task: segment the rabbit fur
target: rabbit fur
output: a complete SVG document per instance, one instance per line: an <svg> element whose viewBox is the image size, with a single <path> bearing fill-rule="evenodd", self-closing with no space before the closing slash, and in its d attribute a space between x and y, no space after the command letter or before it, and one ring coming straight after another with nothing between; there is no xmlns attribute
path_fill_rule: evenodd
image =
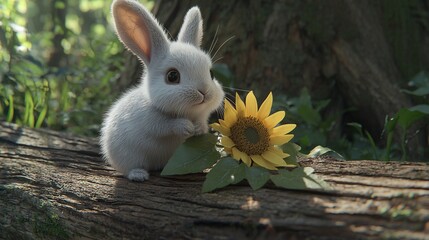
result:
<svg viewBox="0 0 429 240"><path fill-rule="evenodd" d="M110 165L129 179L135 181L143 181L149 178L148 171L159 170L163 168L178 146L191 136L208 133L208 119L211 113L221 105L224 95L222 88L218 81L212 77L211 72L212 63L210 56L200 49L203 34L201 13L198 7L191 8L187 13L179 33L177 41L170 41L160 25L150 12L135 0L115 0L112 4L112 13L117 34L122 43L141 60L146 67L140 84L129 90L116 101L105 116L101 130L100 143L103 156ZM170 82L170 78L176 80L171 71L180 74L179 82Z"/></svg>

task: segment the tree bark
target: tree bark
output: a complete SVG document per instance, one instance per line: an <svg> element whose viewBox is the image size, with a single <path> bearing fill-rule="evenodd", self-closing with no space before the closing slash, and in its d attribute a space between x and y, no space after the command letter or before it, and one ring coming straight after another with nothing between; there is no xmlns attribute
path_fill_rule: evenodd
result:
<svg viewBox="0 0 429 240"><path fill-rule="evenodd" d="M0 123L0 239L286 239L426 239L429 232L429 165L418 163L363 161L340 161L333 159L302 159L301 165L313 167L319 176L332 185L333 189L329 191L296 191L279 189L271 185L254 192L245 184L231 186L213 193L200 193L204 175L198 174L164 179L154 172L148 182L138 183L127 181L100 159L97 139L76 137L53 131L28 129L5 123Z"/></svg>

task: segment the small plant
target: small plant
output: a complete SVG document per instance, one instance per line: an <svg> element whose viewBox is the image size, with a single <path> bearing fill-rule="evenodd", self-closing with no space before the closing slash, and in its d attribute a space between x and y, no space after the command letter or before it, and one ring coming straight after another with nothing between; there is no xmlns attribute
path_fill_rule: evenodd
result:
<svg viewBox="0 0 429 240"><path fill-rule="evenodd" d="M333 119L324 119L321 112L327 107L331 100L313 101L307 89L304 88L301 92L299 97L289 98L285 95L279 96L279 100L275 103L275 108L287 110L288 114L285 118L292 122L296 122L299 126L295 132L297 143L302 147L304 152L310 151L313 147L318 145L325 146L327 145L328 141L327 137L329 132L335 123Z"/></svg>
<svg viewBox="0 0 429 240"><path fill-rule="evenodd" d="M423 119L428 119L429 115L429 75L426 71L422 71L415 76L408 84L412 90L408 90L404 89L402 91L408 94L412 95L419 104L408 108L404 108L399 110L394 117L386 120L386 125L385 130L388 137L388 141L392 141L393 135L393 129L398 126L400 130L400 137L401 151L402 155L401 160L408 160L407 147L406 147L409 140L416 133L411 133L409 132L414 124L419 121ZM384 160L389 160L389 151L386 151ZM416 151L423 151L423 149L416 149ZM391 146L390 142L388 142L388 146ZM427 120L426 122L426 128L427 126ZM391 150L388 147L387 150Z"/></svg>
<svg viewBox="0 0 429 240"><path fill-rule="evenodd" d="M386 116L386 118L383 130L383 134L386 138L385 148L381 149L377 146L373 138L368 131L364 130L361 124L357 123L349 123L348 125L356 129L358 133L359 141L369 143L368 147L359 147L364 153L366 149L371 149L372 153L370 155L374 159L378 159L386 161L390 161L394 157L403 161L408 161L407 145L410 138L412 138L415 133L410 133L410 131L416 122L426 118L429 116L429 103L428 99L429 93L429 74L423 71L417 74L408 84L413 90L402 89L402 91L413 96L415 101L421 103L412 107L399 109L399 110L393 117ZM394 138L395 136L395 131L399 129L400 133L399 146L395 144ZM415 151L423 152L423 149L415 149Z"/></svg>
<svg viewBox="0 0 429 240"><path fill-rule="evenodd" d="M46 57L49 50L41 51L46 48L42 44L51 42L52 35L51 31L42 31L38 33L30 33L26 27L27 23L26 15L29 10L27 6L28 1L8 1L0 6L3 14L0 15L0 61L6 64L0 64L0 119L31 127L46 127L58 130L66 130L85 135L97 135L102 114L115 98L112 94L118 73L123 60L121 54L122 48L119 42L114 41L115 37L113 31L107 33L104 26L96 23L90 24L87 39L72 32L77 30L72 27L79 19L73 18L72 14L66 16L71 29L65 29L69 32L63 36L64 49L65 53L63 61L68 61L67 65L63 67L57 67L49 66ZM80 7L85 8L89 2L83 1ZM97 11L104 10L100 4ZM79 49L71 52L67 49Z"/></svg>

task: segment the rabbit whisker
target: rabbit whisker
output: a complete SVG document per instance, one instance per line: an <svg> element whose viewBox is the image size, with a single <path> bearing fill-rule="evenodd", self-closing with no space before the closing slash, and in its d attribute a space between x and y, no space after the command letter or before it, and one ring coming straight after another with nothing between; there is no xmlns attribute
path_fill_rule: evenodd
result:
<svg viewBox="0 0 429 240"><path fill-rule="evenodd" d="M222 59L223 59L223 57L219 57L219 58L213 61L213 65L214 64L218 61Z"/></svg>
<svg viewBox="0 0 429 240"><path fill-rule="evenodd" d="M231 87L223 86L224 89L232 90L242 92L246 92L246 93L250 92L250 90L237 88Z"/></svg>
<svg viewBox="0 0 429 240"><path fill-rule="evenodd" d="M222 47L228 42L234 38L236 37L234 36L232 36L226 40L222 43L214 54L212 58L214 58Z"/></svg>
<svg viewBox="0 0 429 240"><path fill-rule="evenodd" d="M224 116L224 105L222 105L217 109L216 108L216 112L219 119L220 118Z"/></svg>
<svg viewBox="0 0 429 240"><path fill-rule="evenodd" d="M216 29L214 37L210 45L208 53L210 56L212 52L213 51L216 44L218 40L217 36L219 28L219 24Z"/></svg>
<svg viewBox="0 0 429 240"><path fill-rule="evenodd" d="M225 95L225 99L229 101L230 103L234 104L235 100L235 97L230 93L226 93Z"/></svg>

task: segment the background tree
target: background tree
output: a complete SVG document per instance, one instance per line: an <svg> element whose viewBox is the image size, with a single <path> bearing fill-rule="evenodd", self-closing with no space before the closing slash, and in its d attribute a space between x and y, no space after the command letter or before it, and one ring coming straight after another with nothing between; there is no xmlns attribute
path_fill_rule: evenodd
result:
<svg viewBox="0 0 429 240"><path fill-rule="evenodd" d="M216 43L215 50L230 37L235 37L225 44L213 58L230 67L234 77L234 87L242 89L251 89L262 95L266 95L268 91L285 94L290 97L295 96L304 88L308 89L314 100L330 99L329 105L323 111L323 118L336 120L328 134L328 139L336 139L347 132L346 122L360 122L376 140L381 139L386 117L393 117L399 109L412 106L411 98L400 91L411 78L420 72L427 70L429 65L428 42L428 1L404 1L400 0L368 1L339 0L319 1L306 0L302 1L205 1L156 1L153 11L172 36L176 36L187 9L197 4L200 8L205 21L203 47L208 50L212 43ZM127 53L126 69L120 84L129 86L130 79L134 83L141 70L140 63ZM417 145L422 149L427 146L427 125L413 130L422 133L410 139L415 154Z"/></svg>

